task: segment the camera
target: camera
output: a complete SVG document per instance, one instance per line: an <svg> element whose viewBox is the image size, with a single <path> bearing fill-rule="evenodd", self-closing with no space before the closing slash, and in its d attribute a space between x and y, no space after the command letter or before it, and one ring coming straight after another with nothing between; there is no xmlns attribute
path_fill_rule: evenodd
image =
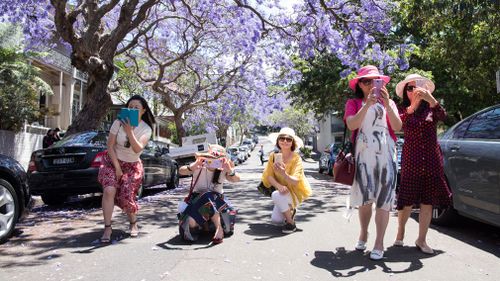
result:
<svg viewBox="0 0 500 281"><path fill-rule="evenodd" d="M221 169L223 164L221 159L205 159L206 167L212 169Z"/></svg>

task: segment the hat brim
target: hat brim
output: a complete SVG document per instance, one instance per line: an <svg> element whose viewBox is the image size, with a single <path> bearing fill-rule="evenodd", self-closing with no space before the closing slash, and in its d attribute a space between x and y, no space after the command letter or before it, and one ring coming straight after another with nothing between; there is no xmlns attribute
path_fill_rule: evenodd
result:
<svg viewBox="0 0 500 281"><path fill-rule="evenodd" d="M204 153L195 153L195 157L200 158L200 157L204 158L215 159L224 158L225 156L226 155L215 156L206 152L202 152Z"/></svg>
<svg viewBox="0 0 500 281"><path fill-rule="evenodd" d="M356 89L356 84L358 83L359 79L366 78L378 78L382 79L387 85L390 81L390 77L385 75L368 74L366 75L358 76L354 78L349 81L349 86L354 92Z"/></svg>
<svg viewBox="0 0 500 281"><path fill-rule="evenodd" d="M270 133L268 137L273 144L276 144L278 137L283 133ZM304 146L302 139L296 136L291 136L294 138L296 145L296 149L297 149Z"/></svg>
<svg viewBox="0 0 500 281"><path fill-rule="evenodd" d="M406 84L410 82L419 80L423 80L424 82L422 87L427 90L432 94L435 89L435 84L429 79L421 76L419 77L414 77L406 78L402 81L400 82L396 85L396 93L401 99L403 96L403 91Z"/></svg>

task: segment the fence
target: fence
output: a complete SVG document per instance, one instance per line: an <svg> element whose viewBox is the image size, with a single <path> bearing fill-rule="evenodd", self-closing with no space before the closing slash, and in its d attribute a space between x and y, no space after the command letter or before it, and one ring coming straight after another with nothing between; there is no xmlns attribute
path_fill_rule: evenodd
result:
<svg viewBox="0 0 500 281"><path fill-rule="evenodd" d="M43 138L49 128L38 126L34 126L25 124L23 132L17 133L10 131L0 130L0 154L6 155L15 159L27 170L31 155L32 151L42 148Z"/></svg>

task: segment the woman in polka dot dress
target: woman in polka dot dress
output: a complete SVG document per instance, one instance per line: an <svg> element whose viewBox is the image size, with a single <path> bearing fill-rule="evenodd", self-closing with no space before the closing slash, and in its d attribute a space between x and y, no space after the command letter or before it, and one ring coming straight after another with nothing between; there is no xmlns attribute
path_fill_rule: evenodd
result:
<svg viewBox="0 0 500 281"><path fill-rule="evenodd" d="M412 74L396 85L396 93L403 99L400 112L405 138L402 154L401 173L401 183L397 198L398 219L399 225L394 246L402 246L405 233L405 226L413 206L420 205L419 222L419 234L415 244L421 251L427 254L434 254L433 249L427 245L426 238L431 219L433 206L448 206L451 202L451 194L447 185L444 175L442 154L437 139L437 122L446 119L446 113L444 108L440 106L432 94L435 88L434 82L417 74Z"/></svg>

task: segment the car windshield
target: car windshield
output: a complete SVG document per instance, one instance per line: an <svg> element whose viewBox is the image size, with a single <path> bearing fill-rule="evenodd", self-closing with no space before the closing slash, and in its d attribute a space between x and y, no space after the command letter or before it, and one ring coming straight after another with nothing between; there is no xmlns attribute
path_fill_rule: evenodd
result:
<svg viewBox="0 0 500 281"><path fill-rule="evenodd" d="M96 132L92 131L90 132L86 132L73 134L55 143L52 147L64 147L71 146L88 145L101 146L106 145L107 141L107 135L103 132Z"/></svg>

